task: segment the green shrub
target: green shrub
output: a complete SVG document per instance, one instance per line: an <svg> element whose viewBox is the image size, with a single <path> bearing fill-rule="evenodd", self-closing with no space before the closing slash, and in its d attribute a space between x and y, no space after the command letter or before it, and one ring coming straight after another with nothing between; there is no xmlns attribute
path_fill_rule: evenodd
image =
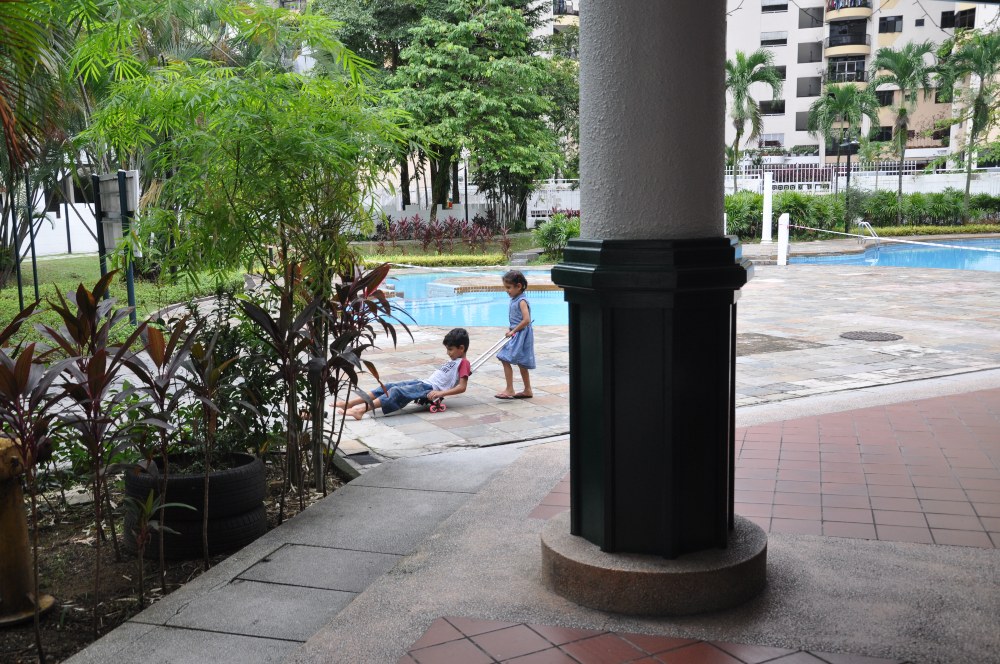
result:
<svg viewBox="0 0 1000 664"><path fill-rule="evenodd" d="M422 267L460 267L501 265L506 264L502 253L488 253L486 254L454 254L432 255L371 255L362 257L361 262L367 268L386 263L401 265L410 265Z"/></svg>
<svg viewBox="0 0 1000 664"><path fill-rule="evenodd" d="M561 259L562 254L569 240L579 236L580 230L580 217L569 217L561 212L551 216L549 220L536 227L532 234L534 240L544 251L550 257L557 260Z"/></svg>
<svg viewBox="0 0 1000 664"><path fill-rule="evenodd" d="M727 216L727 232L732 235L737 235L742 241L754 240L760 237L763 211L763 195L748 191L740 191L733 195L726 195L724 203L724 209Z"/></svg>
<svg viewBox="0 0 1000 664"><path fill-rule="evenodd" d="M878 228L879 235L887 237L921 235L964 234L1000 233L1000 225L994 224L967 224L963 225L939 226L935 225L913 226L893 226Z"/></svg>

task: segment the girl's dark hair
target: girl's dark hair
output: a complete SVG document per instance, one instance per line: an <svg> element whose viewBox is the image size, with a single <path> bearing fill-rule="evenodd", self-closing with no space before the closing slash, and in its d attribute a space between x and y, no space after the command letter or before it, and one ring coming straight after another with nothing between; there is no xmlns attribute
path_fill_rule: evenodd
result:
<svg viewBox="0 0 1000 664"><path fill-rule="evenodd" d="M524 291L528 288L528 283L523 273L517 270L511 270L503 275L502 280L503 282L521 286Z"/></svg>

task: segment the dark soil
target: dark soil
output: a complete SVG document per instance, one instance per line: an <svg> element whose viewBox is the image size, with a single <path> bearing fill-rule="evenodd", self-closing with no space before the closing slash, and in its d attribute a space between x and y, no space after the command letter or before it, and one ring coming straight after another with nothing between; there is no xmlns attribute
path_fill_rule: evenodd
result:
<svg viewBox="0 0 1000 664"><path fill-rule="evenodd" d="M65 505L57 492L40 501L39 559L41 592L53 595L57 603L54 609L41 619L42 641L47 664L61 662L96 640L92 630L92 599L95 562L95 530L93 522L93 504ZM110 537L101 543L102 563L99 613L100 619L99 636L112 630L140 611L138 599L138 562L136 556L123 550L121 562L116 560ZM0 629L0 661L4 664L32 664L39 661L36 651L33 624L29 623ZM203 560L167 561L166 573L168 594L199 575L203 570ZM269 460L267 467L269 494L266 503L269 529L276 526L280 493L282 458L277 465ZM146 606L162 598L158 561L145 561ZM299 499L292 491L286 497L285 518L290 518L299 512ZM116 509L116 525L121 542L122 510L119 505ZM328 493L341 485L340 481L331 475L327 482ZM308 505L323 497L320 493L308 493L304 501ZM117 506L121 489L112 489L113 500ZM212 558L212 565L223 560L228 553Z"/></svg>

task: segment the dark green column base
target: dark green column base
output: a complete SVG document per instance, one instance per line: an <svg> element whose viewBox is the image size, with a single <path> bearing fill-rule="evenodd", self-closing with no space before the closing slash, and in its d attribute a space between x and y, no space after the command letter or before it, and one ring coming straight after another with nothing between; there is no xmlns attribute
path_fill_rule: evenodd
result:
<svg viewBox="0 0 1000 664"><path fill-rule="evenodd" d="M682 240L572 240L561 263L552 269L553 281L563 287L569 310L571 469L571 530L607 551L656 554L671 557L711 548L725 547L732 524L733 436L736 298L752 272L733 237Z"/></svg>

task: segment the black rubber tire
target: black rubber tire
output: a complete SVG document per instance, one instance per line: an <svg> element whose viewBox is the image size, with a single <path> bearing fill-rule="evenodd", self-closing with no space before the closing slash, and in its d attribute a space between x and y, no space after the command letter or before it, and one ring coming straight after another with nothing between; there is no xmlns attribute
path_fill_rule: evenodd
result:
<svg viewBox="0 0 1000 664"><path fill-rule="evenodd" d="M266 494L265 466L261 458L246 454L233 454L231 467L214 471L210 474L209 487L209 520L243 514L261 504ZM168 526L172 523L191 521L201 522L204 502L204 477L200 474L172 474L168 477L167 490L167 503L183 503L196 509L168 508L165 515L165 520ZM137 468L134 472L125 473L125 494L144 503L151 489L157 496L159 492L159 478Z"/></svg>
<svg viewBox="0 0 1000 664"><path fill-rule="evenodd" d="M231 552L241 548L252 542L267 531L266 510L261 503L258 507L242 514L210 520L208 524L209 555ZM186 521L167 525L178 533L165 533L165 558L173 560L195 558L203 556L201 522ZM135 531L136 520L132 512L127 512L124 521L124 542L128 551L136 552ZM157 559L159 548L159 533L153 532L144 552L145 559Z"/></svg>

